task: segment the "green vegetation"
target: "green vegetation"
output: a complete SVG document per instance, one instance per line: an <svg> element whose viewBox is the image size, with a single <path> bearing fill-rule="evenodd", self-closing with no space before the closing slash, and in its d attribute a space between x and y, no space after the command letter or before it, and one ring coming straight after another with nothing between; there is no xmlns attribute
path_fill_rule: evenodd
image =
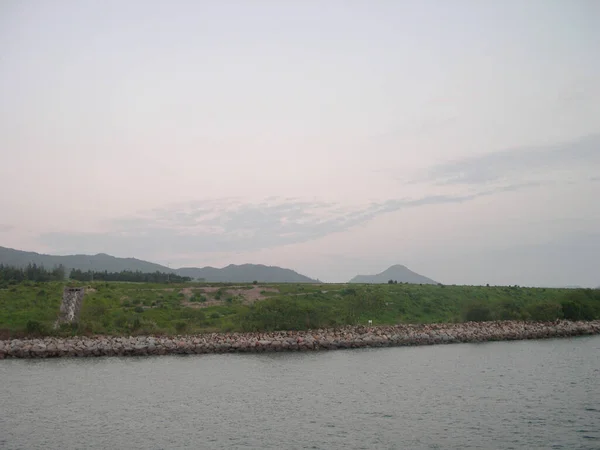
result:
<svg viewBox="0 0 600 450"><path fill-rule="evenodd" d="M57 318L61 302L64 283L60 282L35 282L28 281L15 285L11 285L7 288L0 289L0 339L7 339L9 332L17 332L33 334L37 331L43 331L50 328L52 324Z"/></svg>
<svg viewBox="0 0 600 450"><path fill-rule="evenodd" d="M141 282L152 283L183 283L191 281L190 277L180 276L176 274L157 271L145 273L146 272L126 270L119 272L98 271L73 269L69 273L69 279L76 281L88 282L95 281ZM53 281L65 281L67 271L63 265L56 266L51 270L46 269L43 265L31 264L31 263L23 267L16 267L0 264L0 288L17 284L26 281L42 282Z"/></svg>
<svg viewBox="0 0 600 450"><path fill-rule="evenodd" d="M61 281L65 279L65 269L63 266L59 265L50 270L45 269L43 266L39 266L35 264L28 264L24 267L14 267L0 264L0 289L26 281L46 282L47 281Z"/></svg>
<svg viewBox="0 0 600 450"><path fill-rule="evenodd" d="M52 326L58 315L64 282L36 282L27 281L0 288L0 340L10 336L54 334L60 335L83 334L175 334L226 331L292 330L339 326L349 324L366 324L369 319L375 324L452 322L498 320L553 320L561 318L576 320L600 319L600 289L546 289L542 288L421 285L395 283L378 285L290 284L256 286L250 283L234 287L226 284L186 283L165 285L156 283L96 282L87 284L71 281L70 284L88 287L78 324L53 330ZM241 293L261 293L261 299L248 301Z"/></svg>
<svg viewBox="0 0 600 450"><path fill-rule="evenodd" d="M194 294L190 299L189 301L192 302L206 303L207 299L206 295L202 294Z"/></svg>
<svg viewBox="0 0 600 450"><path fill-rule="evenodd" d="M126 270L119 272L97 271L82 271L78 269L73 269L70 273L69 278L73 280L86 282L97 281L109 281L132 282L167 283L181 283L191 281L191 277L184 277L176 274L157 271L150 273L146 273L139 271Z"/></svg>

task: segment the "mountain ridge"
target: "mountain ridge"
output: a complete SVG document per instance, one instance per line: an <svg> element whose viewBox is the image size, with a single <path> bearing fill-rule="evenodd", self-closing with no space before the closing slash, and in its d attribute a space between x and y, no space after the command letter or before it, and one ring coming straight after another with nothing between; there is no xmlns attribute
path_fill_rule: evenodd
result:
<svg viewBox="0 0 600 450"><path fill-rule="evenodd" d="M320 281L308 277L290 269L260 264L244 264L240 265L230 264L222 269L208 266L202 268L188 267L174 269L158 264L130 257L126 258L117 257L103 253L98 253L94 255L79 254L71 255L53 255L24 251L0 246L0 264L18 267L24 267L30 264L41 265L49 269L62 264L68 272L72 269L99 271L120 272L126 270L139 271L147 273L152 272L174 273L183 276L189 276L194 279L202 279L209 282L251 282L255 281L271 283L316 283Z"/></svg>
<svg viewBox="0 0 600 450"><path fill-rule="evenodd" d="M375 284L380 284L387 283L391 280L401 283L420 284L438 284L436 281L412 271L405 266L400 264L396 264L391 266L387 269L375 275L358 275L351 279L348 283Z"/></svg>
<svg viewBox="0 0 600 450"><path fill-rule="evenodd" d="M300 283L318 283L319 280L312 279L293 270L276 266L269 266L261 264L251 264L248 263L239 265L231 264L222 268L217 268L210 266L206 266L201 268L189 267L180 268L176 270L177 275L188 276L194 279L204 279L208 281L219 282L227 282L231 280L242 283L245 282L251 282L255 280L267 283L287 282Z"/></svg>

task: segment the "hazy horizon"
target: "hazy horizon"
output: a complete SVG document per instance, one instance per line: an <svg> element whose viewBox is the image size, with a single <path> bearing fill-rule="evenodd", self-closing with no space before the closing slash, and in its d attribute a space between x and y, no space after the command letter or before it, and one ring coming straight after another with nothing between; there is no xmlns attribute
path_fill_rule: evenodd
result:
<svg viewBox="0 0 600 450"><path fill-rule="evenodd" d="M600 283L600 111L599 4L593 0L477 1L473 0L280 2L266 0L213 2L157 1L56 2L3 3L0 7L0 190L0 246L51 254L107 254L151 261L172 267L256 263L285 267L327 282L346 281L358 274L375 274L396 263L445 284L487 284L597 287Z"/></svg>

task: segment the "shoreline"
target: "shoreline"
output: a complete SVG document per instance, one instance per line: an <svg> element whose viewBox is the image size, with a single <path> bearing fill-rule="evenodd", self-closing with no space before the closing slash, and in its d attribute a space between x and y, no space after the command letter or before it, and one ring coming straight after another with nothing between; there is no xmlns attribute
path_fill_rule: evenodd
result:
<svg viewBox="0 0 600 450"><path fill-rule="evenodd" d="M553 322L522 322L516 321L470 322L454 324L438 324L363 326L346 326L338 328L301 331L255 332L241 333L217 333L177 336L78 336L65 338L53 337L18 339L0 341L0 360L16 358L21 359L68 357L135 356L186 354L244 353L333 350L353 348L388 347L537 339L543 339L600 334L600 320L574 322L562 320Z"/></svg>

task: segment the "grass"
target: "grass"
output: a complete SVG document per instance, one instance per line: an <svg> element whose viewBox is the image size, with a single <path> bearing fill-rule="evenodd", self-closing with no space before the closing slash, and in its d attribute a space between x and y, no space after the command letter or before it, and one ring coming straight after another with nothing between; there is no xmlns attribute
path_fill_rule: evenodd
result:
<svg viewBox="0 0 600 450"><path fill-rule="evenodd" d="M273 288L279 292L264 291L264 299L250 305L243 302L243 298L230 295L226 290L233 284L199 283L173 284L169 285L144 283L103 282L89 284L86 294L78 324L53 331L52 326L58 315L64 283L53 282L39 283L26 282L0 290L0 339L31 334L55 334L60 335L83 334L168 334L243 331L261 331L284 329L301 329L339 326L349 324L366 324L369 319L375 324L458 322L468 320L553 320L561 317L587 319L600 318L600 291L540 288L422 285L395 284L391 285L298 284L260 285L258 289ZM217 304L204 305L206 298L198 289L209 286L220 288L213 296ZM187 298L180 292L183 287L192 289L192 296ZM253 289L249 283L242 289Z"/></svg>

